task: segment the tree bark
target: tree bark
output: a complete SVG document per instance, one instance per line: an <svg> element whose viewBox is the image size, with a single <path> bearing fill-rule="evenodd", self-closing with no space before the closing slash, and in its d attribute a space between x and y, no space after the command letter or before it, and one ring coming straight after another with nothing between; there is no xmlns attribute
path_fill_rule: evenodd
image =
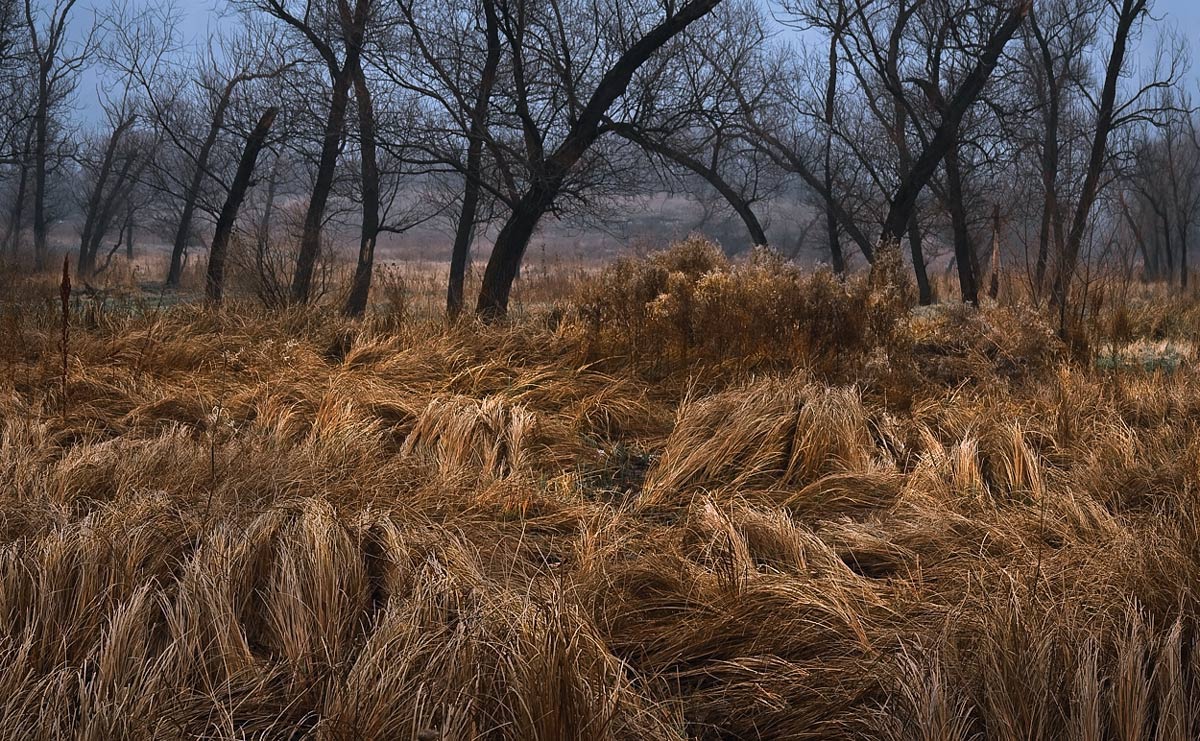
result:
<svg viewBox="0 0 1200 741"><path fill-rule="evenodd" d="M1081 192L1056 274L1052 292L1052 302L1065 303L1071 279L1074 274L1083 238L1098 192L1100 179L1107 157L1107 145L1116 115L1116 94L1124 63L1128 41L1134 24L1146 7L1146 0L1121 0L1120 9L1101 93L1096 124ZM1064 335L1066 328L1062 325L1059 333Z"/></svg>
<svg viewBox="0 0 1200 741"><path fill-rule="evenodd" d="M905 27L923 3L918 2L901 9L900 14L889 36L885 70L892 103L892 119L890 135L897 152L899 179L903 182L910 177L914 164L912 153L908 141L908 112L898 68L901 41ZM931 304L933 300L932 291L923 252L923 242L919 222L920 217L914 199L906 224L914 273L918 289L918 303L923 306Z"/></svg>
<svg viewBox="0 0 1200 741"><path fill-rule="evenodd" d="M1030 11L1031 29L1037 44L1047 79L1047 89L1041 106L1044 112L1041 160L1041 172L1043 192L1043 210L1035 268L1034 287L1039 300L1044 283L1048 262L1050 237L1054 238L1056 254L1060 253L1064 238L1064 227L1057 196L1057 178L1060 165L1059 140L1061 93L1053 56L1048 41L1037 22L1037 15Z"/></svg>
<svg viewBox="0 0 1200 741"><path fill-rule="evenodd" d="M322 148L305 218L297 261L292 283L291 300L298 303L305 303L310 299L312 278L321 245L321 235L327 202L333 185L340 142L344 132L349 89L351 82L348 70L344 67L333 79L332 96L324 131Z"/></svg>
<svg viewBox="0 0 1200 741"><path fill-rule="evenodd" d="M651 152L656 153L699 175L721 195L743 222L753 245L768 245L768 238L750 203L712 167L663 141L657 140L645 135L635 127L627 124L615 123L611 125L614 132L631 142Z"/></svg>
<svg viewBox="0 0 1200 741"><path fill-rule="evenodd" d="M765 144L758 144L758 149L766 154L782 168L798 176L821 197L828 213L832 213L840 226L859 248L866 260L871 263L875 260L872 240L864 233L855 220L821 178L817 176L795 152L784 146L780 140L765 130L755 126L755 136L762 139Z"/></svg>
<svg viewBox="0 0 1200 741"><path fill-rule="evenodd" d="M1177 219L1178 240L1180 252L1180 287L1186 291L1189 281L1188 252L1188 244L1187 240L1188 232L1188 223L1183 219Z"/></svg>
<svg viewBox="0 0 1200 741"><path fill-rule="evenodd" d="M39 93L35 111L34 126L35 130L34 143L34 173L33 224L35 271L43 271L46 266L47 251L46 190L48 163L48 120L49 110L48 69L44 63L39 74Z"/></svg>
<svg viewBox="0 0 1200 741"><path fill-rule="evenodd" d="M995 301L998 297L1000 288L1001 257L1000 240L1001 229L1000 208L996 204L993 208L992 225L992 254L989 267L990 277L988 291L989 298Z"/></svg>
<svg viewBox="0 0 1200 741"><path fill-rule="evenodd" d="M350 70L354 83L360 138L361 191L362 203L360 244L356 269L350 293L343 310L345 316L360 317L365 312L370 290L376 242L379 231L379 214L380 184L376 148L376 124L373 106L365 76L358 59L354 56Z"/></svg>
<svg viewBox="0 0 1200 741"><path fill-rule="evenodd" d="M279 157L275 158L268 181L262 217L258 225L256 238L255 264L261 293L264 298L268 296L268 286L275 287L275 282L269 278L267 268L267 252L269 247L272 217L279 179ZM273 304L281 298L272 289L269 301Z"/></svg>
<svg viewBox="0 0 1200 741"><path fill-rule="evenodd" d="M913 163L912 168L903 179L890 201L889 210L883 225L881 243L899 243L911 220L920 194L957 137L962 118L982 92L1004 48L1020 26L1030 9L1030 0L1023 0L1009 11L1004 20L989 39L980 57L944 108L942 118L933 136Z"/></svg>
<svg viewBox="0 0 1200 741"><path fill-rule="evenodd" d="M480 88L473 108L470 126L462 208L457 223L451 258L447 294L447 314L453 321L463 310L466 267L475 230L478 206L481 190L482 156L487 125L487 115L499 65L501 52L498 21L494 0L482 0L485 17L486 54L480 80Z"/></svg>
<svg viewBox="0 0 1200 741"><path fill-rule="evenodd" d="M834 182L834 176L832 164L833 132L838 74L838 47L840 43L843 17L839 11L839 22L831 34L828 55L828 72L824 103L825 145L823 168L825 190L832 195ZM845 261L841 246L837 215L829 199L825 199L824 209L828 243L833 271L840 276L845 273Z"/></svg>
<svg viewBox="0 0 1200 741"><path fill-rule="evenodd" d="M920 305L925 306L933 304L932 288L928 276L927 268L923 252L923 238L920 226L915 212L907 230L910 249L918 291L918 300Z"/></svg>
<svg viewBox="0 0 1200 741"><path fill-rule="evenodd" d="M166 284L170 287L178 287L181 278L183 255L191 235L191 229L194 213L208 165L208 161L224 123L225 116L235 84L232 80L225 88L216 108L208 130L196 157L194 170L185 191L180 218L174 237Z"/></svg>
<svg viewBox="0 0 1200 741"><path fill-rule="evenodd" d="M97 206L98 210L92 222L92 229L86 242L81 245L81 254L77 270L79 275L84 276L94 275L96 260L104 235L109 231L119 200L130 192L132 184L130 172L135 162L135 155L131 152L124 160L115 180L107 195Z"/></svg>
<svg viewBox="0 0 1200 741"><path fill-rule="evenodd" d="M1164 252L1166 259L1166 276L1168 285L1172 285L1175 279L1174 256L1172 229L1169 217L1165 210L1160 210L1159 213L1161 224L1161 233L1163 238L1161 242L1164 248Z"/></svg>
<svg viewBox="0 0 1200 741"><path fill-rule="evenodd" d="M19 167L18 184L14 203L5 237L5 243L10 256L15 258L18 254L25 202L29 167L27 153Z"/></svg>
<svg viewBox="0 0 1200 741"><path fill-rule="evenodd" d="M132 261L134 258L134 209L132 204L128 204L125 222L126 239L125 239L127 260Z"/></svg>
<svg viewBox="0 0 1200 741"><path fill-rule="evenodd" d="M218 304L222 301L225 263L228 245L239 208L251 181L258 156L265 142L279 109L272 106L263 113L247 140L232 184L217 221L209 256L206 279L206 300L211 304Z"/></svg>
<svg viewBox="0 0 1200 741"><path fill-rule="evenodd" d="M1142 230L1130 210L1124 192L1118 192L1118 198L1123 216L1133 235L1135 241L1143 258L1143 271L1142 276L1143 282L1157 278L1157 254L1151 250L1147 243Z"/></svg>
<svg viewBox="0 0 1200 741"><path fill-rule="evenodd" d="M512 213L498 236L486 269L476 311L486 319L500 318L506 313L511 289L529 240L541 217L558 196L568 174L599 136L602 119L612 103L624 93L638 68L669 40L714 8L721 0L692 0L649 31L624 52L602 78L590 99L571 126L564 140L535 175L532 183L515 205Z"/></svg>
<svg viewBox="0 0 1200 741"><path fill-rule="evenodd" d="M98 249L99 242L105 230L104 226L106 206L106 189L124 134L133 123L133 118L129 117L117 124L113 129L106 143L94 184L86 204L77 264L77 274L82 277L90 276L93 272L95 253ZM132 153L127 156L119 179L108 194L109 198L118 189L132 164Z"/></svg>
<svg viewBox="0 0 1200 741"><path fill-rule="evenodd" d="M947 183L947 203L951 216L956 266L959 278L961 298L964 303L978 305L978 286L975 268L976 262L967 219L958 154L957 143L948 150L944 161Z"/></svg>

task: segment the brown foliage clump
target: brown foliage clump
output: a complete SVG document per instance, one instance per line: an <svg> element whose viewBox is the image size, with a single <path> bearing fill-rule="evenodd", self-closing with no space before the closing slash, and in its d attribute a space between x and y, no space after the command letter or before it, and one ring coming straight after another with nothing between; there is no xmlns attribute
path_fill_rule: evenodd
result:
<svg viewBox="0 0 1200 741"><path fill-rule="evenodd" d="M713 244L696 237L644 258L624 258L613 263L582 288L580 314L585 324L589 348L594 357L620 356L659 372L681 365L721 363L750 368L783 367L806 363L827 363L835 356L861 351L870 341L889 331L906 306L906 296L891 283L881 282L877 288L861 277L841 280L825 269L810 276L766 250L758 249L748 263L731 264Z"/></svg>

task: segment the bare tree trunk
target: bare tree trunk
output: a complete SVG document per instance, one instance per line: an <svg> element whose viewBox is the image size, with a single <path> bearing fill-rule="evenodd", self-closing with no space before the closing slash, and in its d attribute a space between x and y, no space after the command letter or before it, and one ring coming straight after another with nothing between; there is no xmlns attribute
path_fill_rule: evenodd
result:
<svg viewBox="0 0 1200 741"><path fill-rule="evenodd" d="M1159 211L1162 229L1161 230L1163 250L1166 258L1166 276L1168 285L1172 285L1175 279L1174 256L1174 250L1172 242L1172 231L1169 217L1165 211Z"/></svg>
<svg viewBox="0 0 1200 741"><path fill-rule="evenodd" d="M929 305L933 303L932 288L928 276L923 250L923 237L915 212L907 230L916 281L918 288L918 296L919 304L923 306Z"/></svg>
<svg viewBox="0 0 1200 741"><path fill-rule="evenodd" d="M976 259L971 241L965 208L957 143L948 150L944 161L947 183L947 203L951 216L956 266L959 278L961 298L964 303L978 305L978 289L976 269Z"/></svg>
<svg viewBox="0 0 1200 741"><path fill-rule="evenodd" d="M127 260L132 261L134 258L134 208L131 202L127 208L125 223L126 237L125 239Z"/></svg>
<svg viewBox="0 0 1200 741"><path fill-rule="evenodd" d="M256 240L255 262L260 288L260 293L265 297L268 285L274 285L267 273L267 254L269 247L272 216L279 178L279 157L277 156L273 164L268 181L263 213L257 229ZM277 300L279 296L273 296L271 300Z"/></svg>
<svg viewBox="0 0 1200 741"><path fill-rule="evenodd" d="M839 4L839 21L831 34L828 55L828 72L824 103L825 145L823 168L825 191L833 194L834 176L832 159L833 133L838 74L838 50L844 18ZM828 243L833 271L839 275L844 274L846 266L840 242L840 233L837 216L829 199L825 199L824 210Z"/></svg>
<svg viewBox="0 0 1200 741"><path fill-rule="evenodd" d="M321 235L328 199L333 185L340 142L344 132L349 89L351 81L349 72L345 66L334 79L330 106L324 131L322 148L308 207L306 211L299 251L291 289L291 299L298 303L305 303L310 299L312 278L321 245Z"/></svg>
<svg viewBox="0 0 1200 741"><path fill-rule="evenodd" d="M355 55L350 73L353 77L358 116L360 141L361 186L362 208L360 244L356 269L351 290L343 310L345 316L362 317L367 305L371 282L376 242L379 231L379 214L380 184L376 152L376 125L372 101L363 71Z"/></svg>
<svg viewBox="0 0 1200 741"><path fill-rule="evenodd" d="M96 258L99 252L104 235L108 232L117 211L117 207L122 199L128 197L136 180L147 160L142 159L142 164L135 172L131 173L138 156L132 152L127 155L107 196L98 204L99 211L95 215L89 240L81 246L80 264L78 268L79 274L85 276L94 274Z"/></svg>
<svg viewBox="0 0 1200 741"><path fill-rule="evenodd" d="M488 110L499 64L501 51L499 33L499 24L493 0L482 0L485 15L486 57L480 80L480 87L472 113L469 137L462 208L458 220L452 249L447 294L447 314L452 319L456 319L463 310L466 267L475 230L478 205L481 192L482 155Z"/></svg>
<svg viewBox="0 0 1200 741"><path fill-rule="evenodd" d="M1071 279L1074 274L1085 231L1098 193L1100 180L1107 157L1108 138L1116 116L1116 95L1124 64L1128 41L1135 23L1146 7L1146 0L1120 0L1118 18L1100 97L1097 119L1082 188L1052 290L1052 302L1065 303ZM1066 327L1062 326L1059 334L1065 334Z"/></svg>
<svg viewBox="0 0 1200 741"><path fill-rule="evenodd" d="M1051 209L1049 203L1050 198L1048 193L1044 199L1039 231L1038 251L1036 257L1034 271L1033 287L1035 295L1040 302L1041 288L1044 284L1049 252L1049 244L1051 225Z"/></svg>
<svg viewBox="0 0 1200 741"><path fill-rule="evenodd" d="M29 168L27 155L19 166L18 183L14 204L5 237L5 243L10 256L15 258L18 252L21 234Z"/></svg>
<svg viewBox="0 0 1200 741"><path fill-rule="evenodd" d="M643 135L636 127L626 124L612 123L610 125L614 132L641 147L664 157L700 176L721 195L743 222L753 245L768 245L768 238L750 203L712 167L665 142Z"/></svg>
<svg viewBox="0 0 1200 741"><path fill-rule="evenodd" d="M1001 225L999 205L995 205L993 209L992 224L992 254L989 267L990 277L988 295L993 301L998 298L1000 286L1001 256L1000 241Z"/></svg>
<svg viewBox="0 0 1200 741"><path fill-rule="evenodd" d="M1188 223L1183 219L1177 219L1178 235L1178 240L1180 252L1180 287L1185 290L1188 288L1189 277L1188 258L1188 245L1187 241L1188 231Z"/></svg>
<svg viewBox="0 0 1200 741"><path fill-rule="evenodd" d="M184 194L180 218L175 232L166 284L170 287L178 287L181 278L184 252L190 239L194 213L208 166L208 161L224 123L225 113L228 107L234 86L232 81L226 87L218 103L205 138L196 156L193 172Z"/></svg>
<svg viewBox="0 0 1200 741"><path fill-rule="evenodd" d="M125 132L133 123L132 116L118 123L113 129L106 144L91 192L86 203L77 266L77 274L82 277L90 276L93 272L95 252L104 230L100 227L104 216L106 189ZM126 174L132 163L132 154L126 158L122 176ZM119 180L112 190L116 190L120 184Z"/></svg>
<svg viewBox="0 0 1200 741"><path fill-rule="evenodd" d="M904 8L902 3L901 14L889 37L888 52L885 71L891 93L892 111L891 137L897 152L899 178L903 184L913 172L914 161L908 141L908 109L902 91L902 83L898 69L901 39L904 28L922 3L918 2ZM923 244L915 198L908 213L905 227L908 233L910 250L918 292L919 305L931 305L933 298L923 251ZM896 239L897 247L901 238L898 233Z"/></svg>
<svg viewBox="0 0 1200 741"><path fill-rule="evenodd" d="M1120 192L1118 196L1123 216L1132 233L1143 258L1143 281L1151 280L1157 277L1157 253L1151 249L1147 243L1142 230L1129 209L1124 192Z"/></svg>
<svg viewBox="0 0 1200 741"><path fill-rule="evenodd" d="M482 286L477 308L478 313L489 319L501 317L506 313L511 287L517 276L524 251L541 216L552 202L560 187L566 173L562 173L555 182L535 183L520 199L498 236L484 274Z"/></svg>
<svg viewBox="0 0 1200 741"><path fill-rule="evenodd" d="M917 158L892 197L882 231L881 243L899 243L911 220L920 194L956 139L962 118L981 93L1004 48L1020 26L1032 5L1026 0L1013 6L1000 26L989 39L973 69L966 76L944 108L942 119L933 136Z"/></svg>
<svg viewBox="0 0 1200 741"><path fill-rule="evenodd" d="M45 270L47 254L46 191L48 163L48 124L49 106L46 76L49 71L42 66L39 82L39 92L34 121L35 134L34 139L34 179L33 224L35 271Z"/></svg>
<svg viewBox="0 0 1200 741"><path fill-rule="evenodd" d="M1064 229L1057 196L1057 180L1060 163L1059 146L1060 113L1061 99L1060 86L1049 42L1038 25L1036 13L1030 12L1031 28L1039 50L1047 81L1047 89L1041 102L1044 117L1043 126L1042 150L1040 159L1043 194L1043 210L1035 268L1034 287L1039 299L1044 285L1048 260L1050 239L1053 234L1057 255L1061 250Z"/></svg>
<svg viewBox="0 0 1200 741"><path fill-rule="evenodd" d="M721 0L691 0L650 30L625 51L601 79L595 91L571 127L562 143L548 159L525 193L514 206L512 214L498 236L484 275L476 311L487 319L499 318L506 313L511 289L530 238L541 217L558 196L568 174L599 136L602 120L611 104L624 93L638 68L669 40L714 8Z"/></svg>
<svg viewBox="0 0 1200 741"><path fill-rule="evenodd" d="M773 159L780 167L800 177L802 181L821 197L827 211L833 214L841 228L859 248L866 260L871 264L874 260L873 242L861 229L852 215L847 211L833 191L826 187L825 181L809 168L802 158L766 129L755 125L754 135L763 141L757 146L760 151Z"/></svg>
<svg viewBox="0 0 1200 741"><path fill-rule="evenodd" d="M278 108L272 106L263 113L247 140L231 187L216 224L208 262L206 281L206 300L212 304L218 304L222 301L225 261L229 241L240 205L251 182L258 155L265 143L268 134L278 112Z"/></svg>
<svg viewBox="0 0 1200 741"><path fill-rule="evenodd" d="M1164 264L1167 262L1164 252L1162 243L1161 232L1156 223L1152 220L1150 224L1150 230L1152 250L1154 256L1155 266L1154 274L1156 280L1162 280L1165 272L1169 281L1171 271L1170 268L1164 268Z"/></svg>

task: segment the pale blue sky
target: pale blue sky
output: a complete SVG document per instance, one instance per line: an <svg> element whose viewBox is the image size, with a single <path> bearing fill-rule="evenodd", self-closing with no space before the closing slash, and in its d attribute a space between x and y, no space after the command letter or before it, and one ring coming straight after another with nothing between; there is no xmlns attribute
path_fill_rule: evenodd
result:
<svg viewBox="0 0 1200 741"><path fill-rule="evenodd" d="M1189 43L1193 60L1191 76L1193 89L1196 80L1200 79L1200 0L1154 0L1154 14L1181 35ZM182 17L182 31L192 42L201 43L220 21L217 9L225 7L223 0L173 0ZM99 116L99 85L95 74L87 74L82 82L79 92L79 105L83 119L88 122L95 122ZM1150 55L1154 46L1154 39L1148 38L1142 40L1141 50L1144 55ZM103 0L98 0L92 7L100 8L104 6ZM131 0L136 6L142 0Z"/></svg>

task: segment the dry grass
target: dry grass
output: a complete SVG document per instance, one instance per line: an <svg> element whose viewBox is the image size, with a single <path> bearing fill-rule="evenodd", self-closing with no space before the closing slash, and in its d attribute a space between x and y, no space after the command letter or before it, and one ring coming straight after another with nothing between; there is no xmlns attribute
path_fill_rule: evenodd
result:
<svg viewBox="0 0 1200 741"><path fill-rule="evenodd" d="M1110 370L1067 356L1036 312L1016 306L908 312L905 286L883 275L849 281L800 274L763 258L734 266L694 242L673 253L621 264L556 299L559 307L502 327L452 326L386 309L358 324L321 309L269 313L239 305L215 313L187 305L75 311L64 412L52 284L26 281L3 308L0 372L0 738L607 739L611 738L1190 739L1200 734L1200 379L1188 353L1174 369L1123 365ZM1184 326L1137 302L1126 325L1152 329L1116 343L1195 342ZM1162 310L1187 317L1194 306L1172 301Z"/></svg>

